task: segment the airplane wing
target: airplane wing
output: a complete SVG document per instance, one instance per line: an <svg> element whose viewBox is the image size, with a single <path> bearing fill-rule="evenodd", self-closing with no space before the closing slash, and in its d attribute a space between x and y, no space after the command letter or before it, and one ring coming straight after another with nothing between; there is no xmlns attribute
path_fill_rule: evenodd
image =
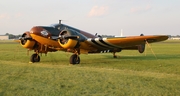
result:
<svg viewBox="0 0 180 96"><path fill-rule="evenodd" d="M146 41L149 43L157 42L162 41L168 39L168 36L164 35L154 35L150 36L136 36L122 37L106 38L89 38L86 43L88 43L88 45L92 45L94 47L98 49L104 49L119 48L124 48L133 46L140 45L146 43Z"/></svg>

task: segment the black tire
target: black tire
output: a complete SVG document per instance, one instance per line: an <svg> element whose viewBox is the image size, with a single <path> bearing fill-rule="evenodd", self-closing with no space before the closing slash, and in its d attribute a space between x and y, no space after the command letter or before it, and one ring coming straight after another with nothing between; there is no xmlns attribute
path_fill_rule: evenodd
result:
<svg viewBox="0 0 180 96"><path fill-rule="evenodd" d="M139 53L143 53L145 49L145 41L144 43L138 46L138 49ZM144 34L140 34L140 36L144 36Z"/></svg>
<svg viewBox="0 0 180 96"><path fill-rule="evenodd" d="M30 58L30 61L34 63L35 62L40 62L40 56L37 54L32 54Z"/></svg>
<svg viewBox="0 0 180 96"><path fill-rule="evenodd" d="M70 57L70 64L79 64L80 62L80 57L78 55L74 54Z"/></svg>
<svg viewBox="0 0 180 96"><path fill-rule="evenodd" d="M139 53L143 53L145 50L145 43L140 45L139 44L138 49Z"/></svg>

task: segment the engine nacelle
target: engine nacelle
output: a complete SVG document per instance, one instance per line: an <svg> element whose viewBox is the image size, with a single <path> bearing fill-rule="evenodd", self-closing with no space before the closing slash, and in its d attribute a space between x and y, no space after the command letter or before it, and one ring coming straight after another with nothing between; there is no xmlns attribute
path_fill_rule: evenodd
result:
<svg viewBox="0 0 180 96"><path fill-rule="evenodd" d="M79 43L77 33L72 30L62 30L64 31L60 32L60 36L59 34L60 38L58 41L61 47L65 48L66 49L70 48L74 48L78 47Z"/></svg>
<svg viewBox="0 0 180 96"><path fill-rule="evenodd" d="M32 39L29 32L25 32L20 39L20 43L22 47L23 46L25 48L33 49L33 47L34 47L36 42L32 40Z"/></svg>
<svg viewBox="0 0 180 96"><path fill-rule="evenodd" d="M25 44L21 43L21 45L25 48L33 49L32 48L34 47L35 43L35 41L27 40Z"/></svg>
<svg viewBox="0 0 180 96"><path fill-rule="evenodd" d="M59 39L58 41L61 47L65 48L66 49L71 48L75 48L77 46L78 42L78 40L70 39L69 39L64 42L62 41L64 40Z"/></svg>

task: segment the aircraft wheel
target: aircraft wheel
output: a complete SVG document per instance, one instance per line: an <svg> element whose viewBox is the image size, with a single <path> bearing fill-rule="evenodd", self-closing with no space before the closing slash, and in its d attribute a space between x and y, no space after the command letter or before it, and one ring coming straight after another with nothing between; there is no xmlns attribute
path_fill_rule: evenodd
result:
<svg viewBox="0 0 180 96"><path fill-rule="evenodd" d="M40 56L37 54L32 54L31 58L30 56L30 61L33 62L39 62L40 60Z"/></svg>
<svg viewBox="0 0 180 96"><path fill-rule="evenodd" d="M74 54L70 57L70 64L79 64L80 62L80 57L78 55Z"/></svg>

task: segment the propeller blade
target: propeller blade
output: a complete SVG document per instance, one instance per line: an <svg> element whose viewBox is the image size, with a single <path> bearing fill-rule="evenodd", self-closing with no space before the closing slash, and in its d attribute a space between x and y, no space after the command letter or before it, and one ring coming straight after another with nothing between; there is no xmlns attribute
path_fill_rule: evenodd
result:
<svg viewBox="0 0 180 96"><path fill-rule="evenodd" d="M79 36L73 35L69 36L64 36L65 39L75 39L79 38Z"/></svg>
<svg viewBox="0 0 180 96"><path fill-rule="evenodd" d="M19 39L15 39L14 42L16 42L20 43L21 41Z"/></svg>
<svg viewBox="0 0 180 96"><path fill-rule="evenodd" d="M19 37L19 40L31 40L33 38L29 37Z"/></svg>
<svg viewBox="0 0 180 96"><path fill-rule="evenodd" d="M57 38L59 39L76 39L80 37L76 35L74 35L68 36L61 35L61 36Z"/></svg>

